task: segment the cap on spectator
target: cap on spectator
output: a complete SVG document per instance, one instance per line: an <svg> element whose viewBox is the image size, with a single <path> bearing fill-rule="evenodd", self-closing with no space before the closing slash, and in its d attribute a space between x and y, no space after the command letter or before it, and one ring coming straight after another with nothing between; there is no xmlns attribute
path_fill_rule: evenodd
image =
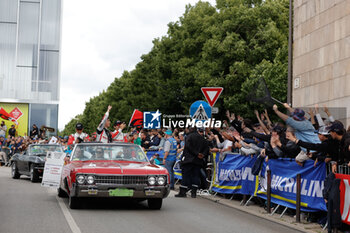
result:
<svg viewBox="0 0 350 233"><path fill-rule="evenodd" d="M114 126L118 126L122 124L122 122L118 120L116 122L115 120Z"/></svg>
<svg viewBox="0 0 350 233"><path fill-rule="evenodd" d="M283 132L284 129L282 129L284 128L279 125L277 125L273 127L272 131L279 133Z"/></svg>
<svg viewBox="0 0 350 233"><path fill-rule="evenodd" d="M78 130L82 130L83 129L83 125L81 123L77 123L76 126L77 131Z"/></svg>
<svg viewBox="0 0 350 233"><path fill-rule="evenodd" d="M340 132L344 130L344 127L342 123L338 121L334 122L329 126L326 128L329 132L333 131L334 132Z"/></svg>
<svg viewBox="0 0 350 233"><path fill-rule="evenodd" d="M169 129L165 131L165 135L166 134L171 136L172 135L172 131Z"/></svg>
<svg viewBox="0 0 350 233"><path fill-rule="evenodd" d="M328 131L326 126L322 126L318 129L317 133L323 135L329 135L329 129Z"/></svg>
<svg viewBox="0 0 350 233"><path fill-rule="evenodd" d="M293 119L298 120L296 121L301 121L305 120L305 113L302 109L296 108L292 114Z"/></svg>
<svg viewBox="0 0 350 233"><path fill-rule="evenodd" d="M64 136L64 139L68 139L69 137L68 136Z"/></svg>

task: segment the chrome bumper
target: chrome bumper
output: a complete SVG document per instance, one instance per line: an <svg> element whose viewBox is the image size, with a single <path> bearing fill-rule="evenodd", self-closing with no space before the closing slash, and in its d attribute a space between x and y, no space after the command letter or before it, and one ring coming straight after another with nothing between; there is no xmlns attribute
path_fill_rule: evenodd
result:
<svg viewBox="0 0 350 233"><path fill-rule="evenodd" d="M157 198L166 198L170 191L170 185L162 186L156 186L134 185L110 185L112 184L104 185L78 185L74 184L71 193L72 196L81 197L100 197L123 198L138 198L142 199ZM110 196L110 190L114 190L116 189L124 189L133 190L133 196Z"/></svg>

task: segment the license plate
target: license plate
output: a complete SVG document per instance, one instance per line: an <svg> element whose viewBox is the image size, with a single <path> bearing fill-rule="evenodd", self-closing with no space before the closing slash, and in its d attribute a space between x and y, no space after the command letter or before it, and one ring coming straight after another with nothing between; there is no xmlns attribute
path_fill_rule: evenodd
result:
<svg viewBox="0 0 350 233"><path fill-rule="evenodd" d="M145 193L148 197L149 196L155 195L155 192L152 190L149 190L145 191Z"/></svg>
<svg viewBox="0 0 350 233"><path fill-rule="evenodd" d="M132 197L134 193L134 190L130 189L124 189L116 188L118 189L109 190L109 196L122 197Z"/></svg>
<svg viewBox="0 0 350 233"><path fill-rule="evenodd" d="M96 190L88 190L88 194L91 195L96 195L98 191Z"/></svg>

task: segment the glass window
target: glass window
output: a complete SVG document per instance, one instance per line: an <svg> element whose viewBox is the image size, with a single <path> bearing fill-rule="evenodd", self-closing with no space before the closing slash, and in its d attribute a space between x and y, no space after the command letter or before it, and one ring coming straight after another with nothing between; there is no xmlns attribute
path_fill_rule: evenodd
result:
<svg viewBox="0 0 350 233"><path fill-rule="evenodd" d="M0 0L0 22L7 22L16 23L17 21L17 11L18 1L16 0ZM0 34L0 35L4 35L2 34Z"/></svg>
<svg viewBox="0 0 350 233"><path fill-rule="evenodd" d="M60 29L61 7L61 0L42 0L42 5L41 28L40 49L43 50L54 50L58 51L59 50L60 38Z"/></svg>
<svg viewBox="0 0 350 233"><path fill-rule="evenodd" d="M30 104L30 124L28 125L33 126L31 125L35 124L40 128L42 127L40 126L45 126L54 128L57 131L52 134L57 134L58 118L58 105L42 104Z"/></svg>
<svg viewBox="0 0 350 233"><path fill-rule="evenodd" d="M16 34L17 24L0 23L0 81L2 85L0 85L0 98L9 98L7 91L10 89L9 85L14 76L15 67L16 63L15 64L16 46Z"/></svg>
<svg viewBox="0 0 350 233"><path fill-rule="evenodd" d="M19 18L18 41L17 62L17 66L33 67L37 67L38 49L38 43L39 25L40 7L40 3L24 2L20 2Z"/></svg>
<svg viewBox="0 0 350 233"><path fill-rule="evenodd" d="M74 161L98 160L114 160L125 161L144 162L148 161L146 156L140 147L135 145L120 145L112 144L108 145L78 144L74 149L72 153L71 160Z"/></svg>

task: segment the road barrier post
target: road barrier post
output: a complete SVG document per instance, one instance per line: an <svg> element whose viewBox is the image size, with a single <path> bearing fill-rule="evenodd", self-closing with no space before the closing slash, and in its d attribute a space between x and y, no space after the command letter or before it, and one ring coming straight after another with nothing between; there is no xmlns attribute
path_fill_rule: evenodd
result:
<svg viewBox="0 0 350 233"><path fill-rule="evenodd" d="M269 213L270 215L271 211L271 170L267 170L267 213Z"/></svg>
<svg viewBox="0 0 350 233"><path fill-rule="evenodd" d="M296 222L300 223L300 215L301 199L301 175L299 174L297 174L297 182L296 199Z"/></svg>

